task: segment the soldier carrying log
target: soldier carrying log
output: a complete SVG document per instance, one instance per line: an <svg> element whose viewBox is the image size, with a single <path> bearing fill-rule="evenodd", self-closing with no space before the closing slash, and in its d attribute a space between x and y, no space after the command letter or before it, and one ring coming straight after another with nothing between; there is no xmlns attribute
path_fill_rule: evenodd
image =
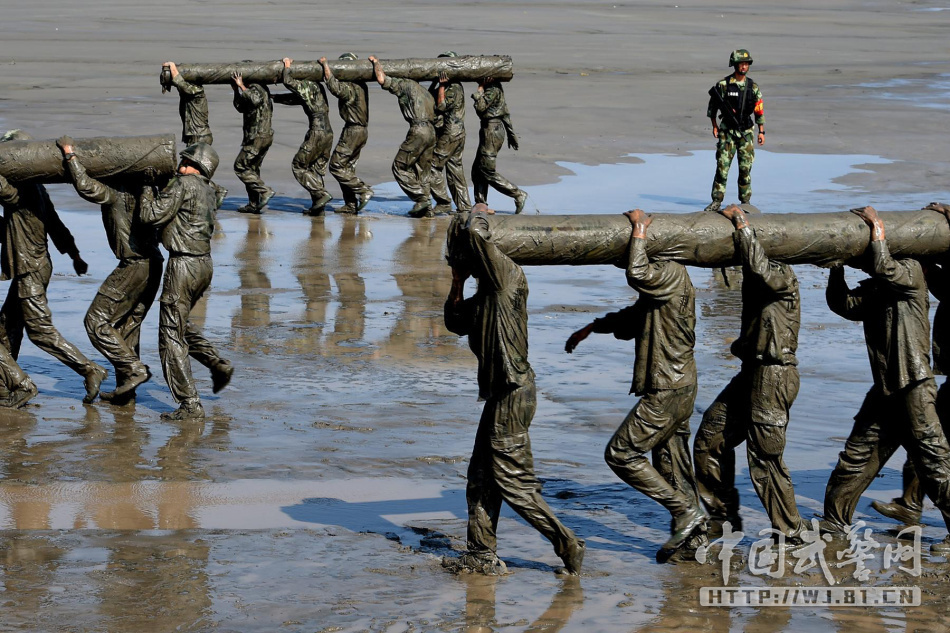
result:
<svg viewBox="0 0 950 633"><path fill-rule="evenodd" d="M234 170L237 176L245 185L248 196L248 203L237 210L242 213L261 214L269 201L275 194L274 190L264 184L260 174L262 162L273 142L274 133L272 126L273 101L268 88L260 84L244 85L241 74L235 73L232 77L232 85L234 92L233 105L243 116L243 134L242 147L234 163Z"/></svg>

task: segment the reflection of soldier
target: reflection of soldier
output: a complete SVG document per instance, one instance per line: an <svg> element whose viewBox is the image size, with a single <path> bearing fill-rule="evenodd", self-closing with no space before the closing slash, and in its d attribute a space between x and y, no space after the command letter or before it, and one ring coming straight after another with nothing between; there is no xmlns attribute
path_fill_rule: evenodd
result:
<svg viewBox="0 0 950 633"><path fill-rule="evenodd" d="M729 520L734 530L741 530L738 491L735 487L735 447L746 441L751 481L775 529L796 542L802 542L799 535L805 528L796 505L793 483L783 459L789 413L799 388L796 352L800 322L800 298L798 280L790 266L769 260L740 208L731 205L721 212L736 226L736 249L743 261L742 296L743 300L741 334L731 347L732 353L742 361L742 368L705 412L694 446L695 465L703 501L717 525Z"/></svg>
<svg viewBox="0 0 950 633"><path fill-rule="evenodd" d="M213 270L210 249L215 207L214 190L209 181L218 165L218 156L210 145L200 143L184 149L177 174L155 199L148 189L141 198L141 218L146 223L162 226L162 242L169 254L163 282L159 328L159 351L165 379L175 400L180 406L178 410L161 414L163 419L174 420L202 418L204 414L192 376L189 355L210 369L215 393L227 386L233 372L230 362L220 357L217 351L188 320L191 310L210 284Z"/></svg>
<svg viewBox="0 0 950 633"><path fill-rule="evenodd" d="M496 587L500 579L490 576L465 575L460 577L464 583L466 591L465 614L466 632L471 633L484 633L496 630L492 627L497 626L496 611ZM583 606L584 597L580 579L573 576L567 576L562 580L547 609L533 623L523 630L527 633L556 633L564 628L569 622L575 611Z"/></svg>
<svg viewBox="0 0 950 633"><path fill-rule="evenodd" d="M629 285L641 294L634 305L596 320L573 334L564 348L569 353L593 332L609 333L622 340L638 339L632 393L642 396L605 448L605 460L619 478L667 508L673 517L672 536L657 553L657 561L665 562L696 533L695 546L702 544L705 531L705 516L700 507L689 451L689 420L693 410L697 388L696 368L693 353L695 337L695 292L685 267L677 262L649 262L646 252L646 231L652 220L640 209L625 213L632 225L627 278ZM646 456L653 452L653 465Z"/></svg>
<svg viewBox="0 0 950 633"><path fill-rule="evenodd" d="M473 95L475 110L480 119L479 144L475 161L472 168L472 178L476 203L486 203L489 185L504 195L514 198L516 215L523 210L528 194L497 173L496 168L497 153L502 147L507 136L508 147L518 151L519 143L512 125L502 86L491 78L486 78Z"/></svg>
<svg viewBox="0 0 950 633"><path fill-rule="evenodd" d="M468 552L458 560L457 567L482 573L497 573L506 567L496 556L496 531L502 500L506 501L518 514L551 542L569 574L579 573L585 550L585 543L558 520L541 496L541 486L535 475L528 430L536 408L535 376L528 361L527 306L528 286L522 269L500 251L492 242L486 218L482 213L473 213L465 226L451 238L450 253L454 280L444 308L446 327L460 336L469 336L469 346L478 359L479 396L485 402L468 471L467 499L468 505ZM477 293L468 299L463 299L464 283L470 275L478 280Z"/></svg>
<svg viewBox="0 0 950 633"><path fill-rule="evenodd" d="M740 203L748 203L751 196L751 170L754 159L754 124L759 126L757 141L760 146L765 142L763 97L758 85L746 74L753 61L749 51L740 48L731 53L729 63L734 69L734 73L726 77L710 90L710 99L706 115L711 119L713 135L718 139L717 152L717 169L712 188L712 201L705 211L717 211L723 201L729 169L737 152L739 170L738 183ZM721 114L721 120L717 121L717 113Z"/></svg>
<svg viewBox="0 0 950 633"><path fill-rule="evenodd" d="M431 209L429 181L431 177L432 159L436 140L433 122L435 118L433 97L417 82L411 79L395 78L386 76L377 58L370 55L369 60L373 63L376 80L386 90L397 96L401 111L410 128L393 162L392 169L396 181L409 198L416 202L409 213L410 217L430 217L434 214Z"/></svg>
<svg viewBox="0 0 950 633"><path fill-rule="evenodd" d="M852 210L871 227L871 242L862 263L870 277L853 290L849 289L841 267L833 267L826 293L828 305L838 315L863 324L874 383L855 419L854 426L825 489L823 530L843 532L850 523L858 500L899 445L905 448L927 494L941 511L950 529L950 449L935 409L936 388L929 362L929 301L922 266L916 259L893 259L888 251L883 224L873 207ZM941 555L950 551L950 536L931 546L931 551Z"/></svg>
<svg viewBox="0 0 950 633"><path fill-rule="evenodd" d="M372 196L372 191L356 174L356 168L361 151L368 139L368 90L365 82L346 82L337 80L328 66L326 58L322 57L319 61L323 67L327 88L339 101L339 113L344 122L344 126L330 160L329 171L340 184L345 204L334 211L338 213L355 214L364 208ZM345 60L354 60L358 57L352 53L345 53L338 59Z"/></svg>
<svg viewBox="0 0 950 633"><path fill-rule="evenodd" d="M363 259L361 255L362 245L367 241L369 233L366 227L364 218L343 223L337 246L333 277L337 287L340 304L334 319L334 339L337 343L362 340L365 332L366 312L366 284L359 272Z"/></svg>
<svg viewBox="0 0 950 633"><path fill-rule="evenodd" d="M242 247L235 257L240 263L238 274L241 292L240 299L240 311L235 317L232 325L235 347L240 350L253 352L253 346L260 342L259 338L252 335L249 341L245 340L244 329L267 326L270 322L270 295L268 291L272 286L266 271L266 265L261 256L267 234L267 228L263 217L255 217L248 220L246 238Z"/></svg>
<svg viewBox="0 0 950 633"><path fill-rule="evenodd" d="M324 186L324 179L333 144L333 134L328 115L328 106L325 91L321 84L311 81L294 79L290 70L291 58L284 58L283 84L296 96L308 117L309 127L302 144L292 160L292 167L294 175L300 185L310 193L312 205L307 214L314 216L323 215L325 206L332 198Z"/></svg>
<svg viewBox="0 0 950 633"><path fill-rule="evenodd" d="M69 255L77 274L84 275L89 267L81 258L73 237L56 212L44 186L37 184L13 184L0 177L0 201L4 209L5 230L2 252L2 278L13 279L7 297L0 312L0 344L8 350L14 359L18 358L24 330L32 343L83 376L86 393L83 402L90 403L98 396L101 383L108 374L107 370L87 358L54 327L46 293L52 273L52 264L48 250L47 238L51 238L59 251ZM0 364L8 390L19 384L21 398L35 389L22 372L0 354ZM30 137L19 131L5 134L2 140L24 140Z"/></svg>
<svg viewBox="0 0 950 633"><path fill-rule="evenodd" d="M435 129L437 138L433 156L430 187L432 195L436 202L434 214L452 213L450 203L454 200L458 212L470 212L471 206L462 160L465 139L464 116L465 111L464 92L461 82L449 80L443 72L438 81L434 82L429 89L435 101ZM454 50L439 54L439 57L458 57Z"/></svg>
<svg viewBox="0 0 950 633"><path fill-rule="evenodd" d="M117 387L114 393L102 394L103 399L122 405L134 396L136 387L151 378L150 370L139 358L139 344L141 325L157 293L161 278L162 260L154 228L142 224L138 212L137 195L130 192L128 182L111 187L89 176L73 150L72 141L68 136L58 140L74 187L82 198L101 207L103 222L110 245L120 264L103 282L85 317L84 324L91 342L115 367Z"/></svg>
<svg viewBox="0 0 950 633"><path fill-rule="evenodd" d="M273 142L274 133L272 127L273 102L268 87L256 83L246 88L240 74L236 73L232 76L234 93L233 106L243 114L243 134L242 147L234 163L234 170L237 176L245 185L248 195L248 203L237 210L243 213L261 213L275 193L273 189L265 185L260 175L261 166L265 156Z"/></svg>

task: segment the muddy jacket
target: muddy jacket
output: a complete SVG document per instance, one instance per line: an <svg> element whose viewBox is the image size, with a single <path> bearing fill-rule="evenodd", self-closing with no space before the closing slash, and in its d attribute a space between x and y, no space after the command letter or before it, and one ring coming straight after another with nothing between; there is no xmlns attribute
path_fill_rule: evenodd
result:
<svg viewBox="0 0 950 633"><path fill-rule="evenodd" d="M401 112L407 122L411 124L433 122L435 118L434 107L434 99L419 83L413 80L391 77L387 76L382 86L386 90L397 96Z"/></svg>
<svg viewBox="0 0 950 633"><path fill-rule="evenodd" d="M515 388L533 383L534 375L528 360L527 309L528 285L522 269L498 249L491 241L487 220L483 217L473 216L468 232L472 249L483 271L478 277L477 290L473 296L455 305L450 300L446 302L444 312L446 328L460 336L468 336L470 348L478 360L479 398L486 399L503 396Z"/></svg>
<svg viewBox="0 0 950 633"><path fill-rule="evenodd" d="M3 215L5 228L0 256L0 271L4 280L36 271L51 264L48 249L47 236L51 238L57 250L73 258L79 255L73 236L58 216L45 188L39 184L27 184L13 185L0 176L0 203L5 211Z"/></svg>
<svg viewBox="0 0 950 633"><path fill-rule="evenodd" d="M480 119L504 118L510 114L507 106L503 89L501 85L493 82L485 86L482 92L476 90L472 96L474 103L475 110Z"/></svg>
<svg viewBox="0 0 950 633"><path fill-rule="evenodd" d="M210 241L214 226L214 213L216 208L215 189L204 176L192 174L177 174L155 198L148 188L141 197L141 219L145 223L162 227L162 243L171 255L205 255L210 253Z"/></svg>
<svg viewBox="0 0 950 633"><path fill-rule="evenodd" d="M339 114L347 125L367 126L369 117L368 102L368 89L365 82L342 82L331 76L326 82L328 90L339 99Z"/></svg>
<svg viewBox="0 0 950 633"><path fill-rule="evenodd" d="M316 82L293 79L289 68L285 68L282 81L284 85L298 97L312 127L318 127L325 130L330 128L328 115L329 109L325 91L322 85Z"/></svg>
<svg viewBox="0 0 950 633"><path fill-rule="evenodd" d="M781 365L797 365L796 353L800 326L800 297L798 280L792 268L785 264L769 260L758 241L752 228L748 227L735 232L736 249L742 257L743 267L741 334L731 347L731 353L744 362Z"/></svg>
<svg viewBox="0 0 950 633"><path fill-rule="evenodd" d="M929 354L930 343L929 300L922 268L918 261L910 258L897 260L891 257L885 241L872 241L870 246L874 270L872 277L859 283L857 288L850 290L840 269L832 272L826 292L826 300L832 311L846 319L863 322L867 348L874 382L887 395L915 383L932 377Z"/></svg>
<svg viewBox="0 0 950 633"><path fill-rule="evenodd" d="M627 270L628 284L639 292L640 297L634 305L594 321L593 331L597 333L609 333L622 340L636 339L636 354L631 392L640 395L650 391L674 389L696 384L696 368L693 353L695 338L695 292L685 266L675 262L660 262L650 263L646 254L644 239L631 238L629 264Z"/></svg>
<svg viewBox="0 0 950 633"><path fill-rule="evenodd" d="M752 128L754 124L761 126L765 124L763 96L758 86L748 75L742 82L737 82L733 74L721 79L712 89L722 97L722 101L711 95L707 109L707 118L713 119L719 111L724 111L726 107L731 108L740 127L736 128L731 116L724 113L720 123L720 128L740 133Z"/></svg>
<svg viewBox="0 0 950 633"><path fill-rule="evenodd" d="M253 144L254 140L262 136L273 135L272 121L273 103L270 93L266 88L258 84L251 84L243 92L239 89L235 91L233 102L234 107L243 114L243 145Z"/></svg>
<svg viewBox="0 0 950 633"><path fill-rule="evenodd" d="M209 121L209 108L207 99L203 86L192 84L184 80L182 76L178 74L172 78L172 84L178 89L180 97L179 104L179 112L183 125L182 138L210 136L211 132Z"/></svg>
<svg viewBox="0 0 950 633"><path fill-rule="evenodd" d="M66 163L76 190L80 197L94 204L100 205L103 223L110 247L119 260L145 259L160 256L157 237L154 227L144 224L138 216L136 196L124 189L112 188L89 176L77 156Z"/></svg>
<svg viewBox="0 0 950 633"><path fill-rule="evenodd" d="M950 315L950 273L946 268L946 264L935 264L927 267L925 275L929 291L939 302L933 321L933 363L934 373L940 375L946 375L950 369Z"/></svg>
<svg viewBox="0 0 950 633"><path fill-rule="evenodd" d="M465 111L464 90L460 82L451 82L445 86L444 100L440 105L438 102L439 82L435 82L429 90L435 102L435 112L437 116L437 123L436 128L439 135L456 136L464 133L464 117Z"/></svg>

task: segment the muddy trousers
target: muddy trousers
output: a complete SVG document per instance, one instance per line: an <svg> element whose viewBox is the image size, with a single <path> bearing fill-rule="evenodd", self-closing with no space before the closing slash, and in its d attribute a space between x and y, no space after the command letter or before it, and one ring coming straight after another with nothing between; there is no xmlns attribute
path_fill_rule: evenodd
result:
<svg viewBox="0 0 950 633"><path fill-rule="evenodd" d="M728 174L734 157L738 154L738 182L739 198L741 203L747 203L751 197L751 171L755 154L754 149L755 135L752 127L737 138L732 132L720 128L716 153L717 167L712 187L711 200L722 202L725 195Z"/></svg>
<svg viewBox="0 0 950 633"><path fill-rule="evenodd" d="M474 190L475 203L487 203L487 197L489 186L503 194L513 198L520 193L521 189L496 172L496 162L498 153L505 143L506 137L506 131L501 119L492 118L486 120L482 120L479 135L479 143L475 161L472 168L472 179Z"/></svg>
<svg viewBox="0 0 950 633"><path fill-rule="evenodd" d="M430 187L432 195L437 204L446 205L454 201L456 208L459 212L468 212L472 206L468 190L462 159L465 140L464 131L454 135L443 134L438 136L432 162L432 173L430 183Z"/></svg>
<svg viewBox="0 0 950 633"><path fill-rule="evenodd" d="M24 331L34 345L63 363L78 374L85 376L95 365L74 345L65 339L54 326L46 294L46 290L52 273L52 264L46 263L40 270L16 276L12 282L5 301L0 311L0 344L9 351L13 359L18 358Z"/></svg>
<svg viewBox="0 0 950 633"><path fill-rule="evenodd" d="M432 162L435 144L435 132L431 122L417 122L411 124L409 131L394 160L392 167L392 172L398 184L408 197L415 202L428 202L430 198L430 188L429 184L432 170Z"/></svg>
<svg viewBox="0 0 950 633"><path fill-rule="evenodd" d="M213 136L210 131L206 133L196 134L182 134L182 143L187 147L199 142L202 142L211 145L213 144Z"/></svg>
<svg viewBox="0 0 950 633"><path fill-rule="evenodd" d="M360 154L368 139L368 129L364 126L351 124L347 124L343 129L329 162L329 172L339 183L345 203L354 205L358 204L357 196L369 189L365 183L357 177L356 170Z"/></svg>
<svg viewBox="0 0 950 633"><path fill-rule="evenodd" d="M122 259L117 268L105 279L84 318L85 329L93 346L114 366L118 380L144 368L139 356L139 346L141 325L157 294L162 274L162 259L151 259Z"/></svg>
<svg viewBox="0 0 950 633"><path fill-rule="evenodd" d="M176 402L180 404L196 404L199 400L192 374L189 356L193 358L209 369L214 369L227 362L188 319L192 309L209 286L212 278L213 269L211 255L196 256L171 253L165 270L162 294L160 299L159 336L159 353L166 382Z"/></svg>
<svg viewBox="0 0 950 633"><path fill-rule="evenodd" d="M745 441L751 481L776 531L789 536L797 536L804 527L797 507L792 479L783 458L790 409L799 391L799 374L796 366L744 363L739 374L735 376L705 412L694 443L694 459L700 495L707 510L714 519L727 520L739 517L739 493L735 486L735 449Z"/></svg>
<svg viewBox="0 0 950 633"><path fill-rule="evenodd" d="M697 386L693 384L682 388L646 392L630 412L605 448L605 461L621 480L664 506L675 517L700 504L689 451L689 421L695 402ZM652 452L653 464L646 456Z"/></svg>
<svg viewBox="0 0 950 633"><path fill-rule="evenodd" d="M244 184L248 195L249 206L259 207L262 196L270 190L265 184L260 175L262 163L273 142L273 134L267 134L256 137L249 143L244 144L235 160L233 167L236 175Z"/></svg>
<svg viewBox="0 0 950 633"><path fill-rule="evenodd" d="M950 448L936 412L936 388L934 380L930 378L913 384L887 396L876 386L869 391L855 419L854 425L826 487L824 505L824 518L840 526L849 526L859 499L898 447L904 446L925 492L943 514L950 530Z"/></svg>
<svg viewBox="0 0 950 633"><path fill-rule="evenodd" d="M316 122L309 129L302 144L292 160L292 169L295 179L308 192L314 202L327 193L324 182L333 144L332 129L320 122Z"/></svg>
<svg viewBox="0 0 950 633"><path fill-rule="evenodd" d="M914 511L921 512L923 508L924 492L911 459L907 459L903 465L902 476L902 494L900 499L904 506ZM936 410L946 437L950 423L950 384L950 380L946 380L938 390L936 398Z"/></svg>
<svg viewBox="0 0 950 633"><path fill-rule="evenodd" d="M473 552L496 552L496 532L502 501L504 501L528 523L552 543L558 556L563 556L569 546L576 538L573 532L557 519L541 495L541 485L535 474L528 430L536 408L536 391L533 382L502 395L487 399L482 413L468 472L466 496L468 508L468 549Z"/></svg>

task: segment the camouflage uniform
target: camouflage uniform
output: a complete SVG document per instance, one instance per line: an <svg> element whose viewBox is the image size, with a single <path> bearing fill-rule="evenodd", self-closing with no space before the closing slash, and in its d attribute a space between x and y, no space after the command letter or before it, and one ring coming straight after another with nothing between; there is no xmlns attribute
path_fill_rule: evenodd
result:
<svg viewBox="0 0 950 633"><path fill-rule="evenodd" d="M433 122L435 118L434 109L434 99L419 83L413 80L387 76L381 87L397 96L400 108L405 120L410 124L410 128L393 162L392 171L396 181L409 198L418 204L429 204L430 194L429 183L432 171L432 159L436 140Z"/></svg>
<svg viewBox="0 0 950 633"><path fill-rule="evenodd" d="M267 87L256 84L252 84L243 91L236 87L233 102L234 107L243 114L243 136L242 147L234 163L234 170L237 176L245 185L248 195L248 211L259 211L263 208L266 198L273 194L273 190L265 185L260 176L262 162L273 142L274 132L272 128L273 101Z"/></svg>
<svg viewBox="0 0 950 633"><path fill-rule="evenodd" d="M460 82L451 82L444 88L444 102L438 104L439 82L434 82L429 91L435 100L435 110L436 114L435 129L437 138L432 161L432 173L430 185L432 195L438 205L448 205L454 200L458 212L468 212L472 206L468 190L462 159L465 141L464 115L465 111L464 91Z"/></svg>
<svg viewBox="0 0 950 633"><path fill-rule="evenodd" d="M505 143L506 135L513 137L514 133L502 86L495 81L484 86L484 90L475 92L472 96L476 113L480 119L479 143L475 161L472 168L472 178L476 203L486 203L489 185L505 195L514 198L525 195L520 189L498 173L496 169L497 154Z"/></svg>
<svg viewBox="0 0 950 633"><path fill-rule="evenodd" d="M329 171L340 184L345 206L355 212L360 203L357 197L363 194L367 197L371 192L370 188L356 175L356 168L360 154L368 139L368 90L365 82L341 82L331 75L326 81L327 88L339 101L339 113L345 124L329 162Z"/></svg>
<svg viewBox="0 0 950 633"><path fill-rule="evenodd" d="M304 140L292 161L292 169L297 182L309 192L314 205L311 209L311 213L323 211L322 205L329 201L330 197L324 185L324 180L333 144L333 133L328 114L329 109L324 88L321 84L310 81L293 79L289 68L284 68L282 82L299 100L308 118L309 127Z"/></svg>
<svg viewBox="0 0 950 633"><path fill-rule="evenodd" d="M736 108L739 127L724 114L720 122L717 149L717 169L712 188L711 196L713 201L723 202L729 170L734 157L738 154L738 166L739 170L738 183L740 202L747 203L751 197L751 171L754 160L754 150L756 138L753 124L761 126L765 125L763 98L758 86L748 75L743 82L737 82L732 74L722 80L712 89L719 93L725 101L735 103L740 107ZM714 119L723 107L717 99L711 96L707 110L707 118Z"/></svg>
<svg viewBox="0 0 950 633"><path fill-rule="evenodd" d="M213 137L209 123L209 110L207 98L203 86L190 83L185 80L180 73L171 79L173 85L177 88L180 97L179 106L179 111L183 126L182 135L182 143L187 146L191 145L197 142L213 143Z"/></svg>

